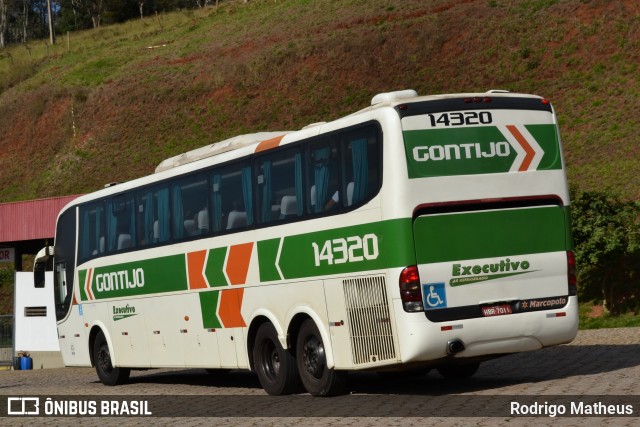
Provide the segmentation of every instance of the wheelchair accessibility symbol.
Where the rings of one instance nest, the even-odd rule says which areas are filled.
[[[443,308],[447,307],[445,283],[429,283],[423,285],[424,305],[425,310]]]

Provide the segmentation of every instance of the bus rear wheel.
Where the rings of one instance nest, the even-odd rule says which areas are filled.
[[[326,362],[326,356],[324,343],[317,327],[312,319],[307,319],[302,325],[298,334],[296,350],[298,369],[303,384],[306,390],[313,396],[332,396],[344,393],[347,383],[347,373],[344,371],[338,371],[328,368]]]
[[[263,389],[270,395],[282,395],[294,393],[299,389],[299,377],[294,357],[285,349],[281,345],[274,327],[271,323],[264,323],[259,328],[256,334],[253,350],[253,358],[254,366]]]
[[[130,375],[130,369],[126,368],[114,368],[112,364],[108,345],[104,334],[101,330],[96,337],[93,347],[93,360],[97,374],[100,380],[104,385],[113,386],[125,383],[128,379]]]

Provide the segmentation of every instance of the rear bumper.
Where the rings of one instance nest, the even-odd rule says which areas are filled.
[[[478,318],[436,323],[429,321],[423,313],[405,313],[400,300],[394,300],[394,306],[399,325],[405,325],[397,328],[400,347],[400,358],[402,363],[423,362],[449,357],[458,358],[477,357],[512,353],[535,350],[543,347],[571,342],[578,332],[578,306],[577,297],[571,296],[566,306],[560,309],[548,310],[482,318]],[[447,342],[457,339],[461,340],[465,346],[464,350],[452,356],[447,355]]]

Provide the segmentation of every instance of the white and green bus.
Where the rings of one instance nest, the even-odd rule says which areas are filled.
[[[555,112],[546,98],[495,90],[486,93],[419,96],[412,89],[375,95],[369,107],[333,122],[313,124],[295,132],[272,132],[240,136],[162,161],[153,175],[110,186],[67,204],[58,218],[54,254],[55,296],[60,346],[66,366],[94,366],[101,381],[108,386],[126,382],[131,369],[201,367],[209,370],[248,369],[255,371],[265,391],[276,396],[298,391],[301,383],[311,395],[331,395],[344,391],[348,370],[397,371],[437,369],[444,377],[469,377],[487,359],[569,342],[577,335],[578,311],[567,185]]]

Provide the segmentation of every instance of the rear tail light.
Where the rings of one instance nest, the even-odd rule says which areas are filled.
[[[400,273],[399,284],[401,298],[404,310],[408,312],[418,312],[424,310],[423,305],[421,286],[420,279],[417,266],[408,266]]]
[[[567,265],[568,287],[568,295],[573,296],[577,295],[577,287],[576,268],[575,257],[573,251],[567,251]]]

